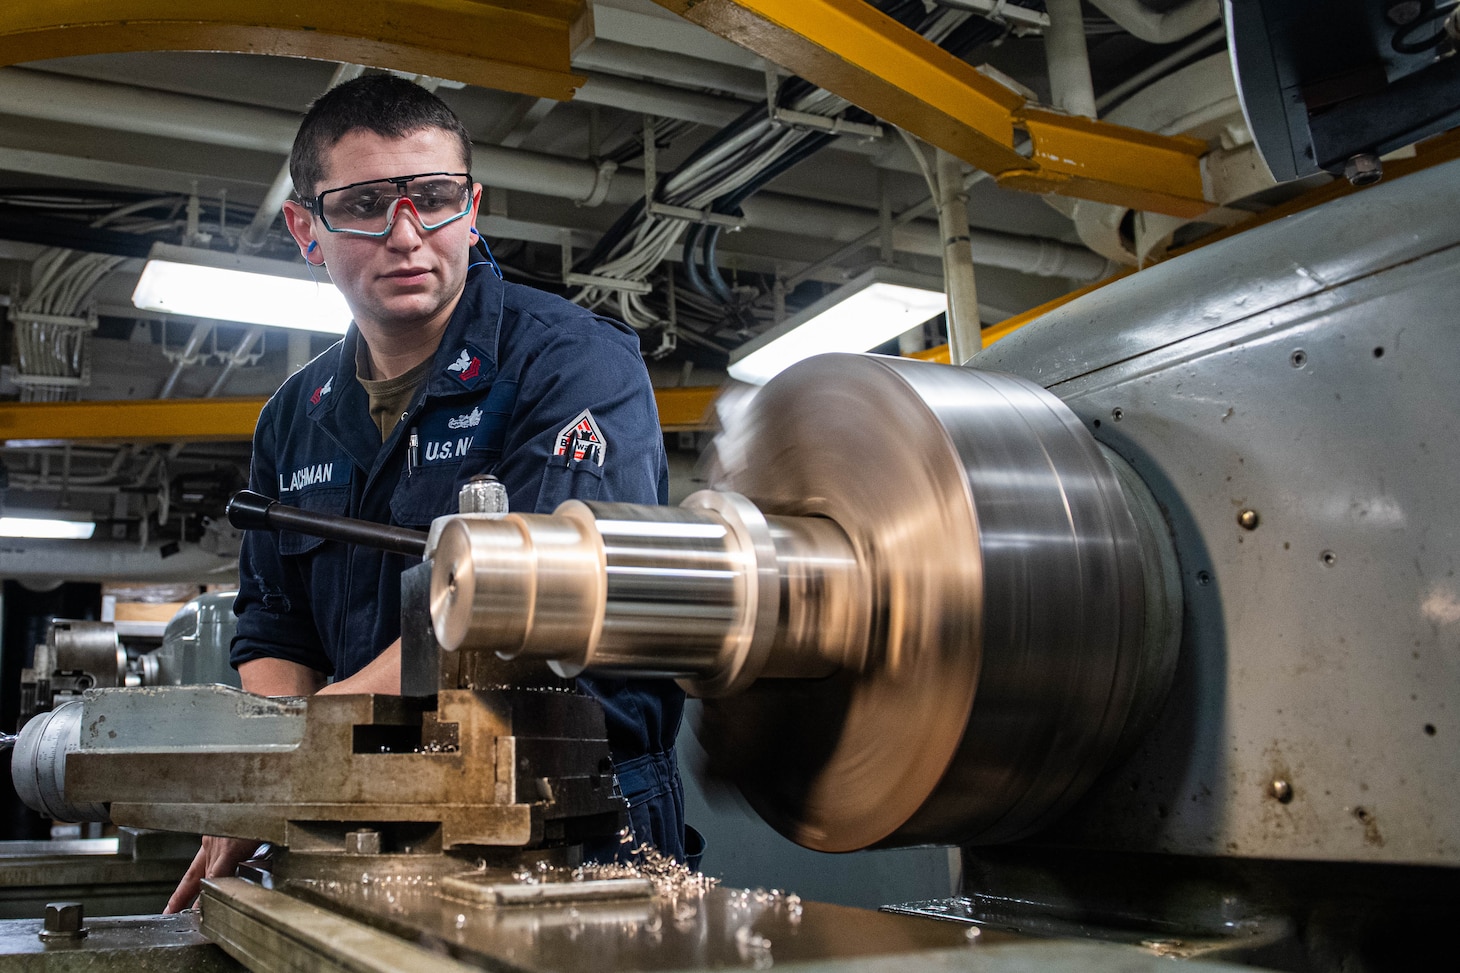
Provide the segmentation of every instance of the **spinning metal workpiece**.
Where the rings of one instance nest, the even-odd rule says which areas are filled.
[[[445,647],[548,660],[565,675],[589,668],[674,675],[707,701],[701,735],[714,771],[735,781],[759,813],[794,841],[819,850],[844,851],[879,844],[1001,841],[1035,830],[1068,806],[1159,706],[1174,664],[1181,599],[1174,558],[1160,514],[1133,473],[1099,447],[1057,398],[1019,378],[904,360],[830,354],[796,366],[763,389],[719,441],[712,490],[692,495],[679,509],[569,502],[552,514],[456,520],[446,525],[435,552],[431,600],[436,634]]]

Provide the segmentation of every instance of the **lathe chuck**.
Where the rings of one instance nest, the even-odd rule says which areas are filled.
[[[1000,374],[868,356],[827,355],[794,367],[763,389],[720,439],[712,485],[743,494],[768,514],[830,518],[844,530],[869,581],[871,622],[866,665],[819,681],[762,679],[740,696],[706,700],[698,736],[710,756],[710,771],[732,780],[761,815],[798,844],[837,852],[881,844],[997,842],[1034,831],[1070,805],[1161,702],[1174,665],[1181,591],[1165,525],[1133,473],[1101,449],[1060,400],[1032,383]]]

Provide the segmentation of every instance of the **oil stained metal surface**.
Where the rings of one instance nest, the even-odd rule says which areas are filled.
[[[193,973],[240,973],[244,969],[199,932],[199,916],[194,912],[166,916],[133,916],[86,918],[87,936],[73,942],[45,944],[39,939],[42,919],[0,920],[0,973],[154,973],[172,973],[181,969]]]
[[[205,929],[232,950],[231,942],[264,934],[287,935],[291,924],[328,911],[330,922],[353,921],[430,950],[439,964],[444,954],[467,966],[572,973],[604,970],[763,969],[786,963],[819,960],[845,961],[963,947],[969,942],[960,926],[799,900],[795,895],[764,890],[694,889],[615,901],[556,902],[548,905],[502,906],[474,903],[444,893],[435,883],[407,879],[379,880],[347,882],[293,882],[286,893],[265,891],[236,880],[208,884],[204,903]],[[1014,937],[992,932],[981,938],[981,945],[1013,941]],[[251,931],[235,920],[249,914]]]

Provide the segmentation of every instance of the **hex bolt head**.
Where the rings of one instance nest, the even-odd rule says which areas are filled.
[[[1240,511],[1237,516],[1237,522],[1243,529],[1251,531],[1256,529],[1260,520],[1258,512],[1253,509],[1248,508]]]
[[[83,926],[84,910],[81,902],[69,901],[46,904],[43,927],[38,934],[42,942],[77,940],[85,937],[89,931]]]
[[[381,836],[379,832],[373,829],[366,828],[348,832],[345,836],[345,853],[349,855],[378,855],[381,851]]]
[[[1269,792],[1279,803],[1286,804],[1292,801],[1293,795],[1293,789],[1291,785],[1287,780],[1279,778],[1272,781],[1269,786]]]
[[[1362,187],[1374,184],[1382,179],[1383,171],[1383,164],[1379,157],[1372,153],[1359,153],[1346,160],[1344,167],[1344,175],[1353,186]]]

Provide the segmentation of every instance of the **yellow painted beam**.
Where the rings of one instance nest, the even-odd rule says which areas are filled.
[[[570,70],[571,52],[593,36],[590,0],[216,0],[7,0],[0,4],[0,64],[109,52],[173,50],[221,51],[306,57],[388,68],[565,101],[585,79]]]
[[[1343,179],[1336,179],[1260,213],[1241,223],[1212,233],[1166,254],[1154,258],[1153,262],[1162,262],[1341,197],[1364,190]],[[1137,268],[1127,268],[983,329],[981,334],[983,348],[1039,319],[1044,315],[1084,295],[1137,272]],[[1460,157],[1460,129],[1430,137],[1416,146],[1416,154],[1413,158],[1392,160],[1385,163],[1385,178],[1390,181]],[[947,344],[908,356],[931,361],[950,362]]]
[[[1015,116],[1030,137],[1036,169],[996,174],[998,184],[1007,188],[1064,195],[1180,217],[1195,218],[1213,207],[1204,197],[1201,159],[1207,148],[1204,141],[1186,136],[1163,136],[1139,130],[1036,108],[1023,108]]]
[[[665,432],[692,431],[710,428],[713,424],[712,406],[720,391],[718,386],[655,388],[655,395],[661,426]]]
[[[206,399],[131,400],[48,403],[0,403],[0,439],[9,445],[59,443],[78,441],[156,443],[250,441],[266,398],[216,398]],[[690,431],[708,428],[712,423],[711,406],[719,391],[718,387],[658,388],[654,393],[665,432]]]
[[[1025,96],[949,54],[861,0],[656,0],[659,4],[842,97],[993,175],[1001,185],[1028,191],[1073,196],[1190,218],[1212,207],[1205,197],[1200,161],[1205,145],[1193,139],[1163,136],[1052,112],[1026,102]],[[1029,136],[1034,154],[1027,159],[1013,149],[1021,131]]]
[[[39,443],[79,441],[101,441],[141,443],[164,442],[250,441],[265,398],[215,398],[205,399],[94,401],[51,403],[0,403],[0,438],[12,446],[19,442]]]
[[[1015,151],[1014,111],[1024,105],[1024,97],[944,51],[861,0],[655,0],[667,8],[952,153],[992,174],[1034,166]]]

